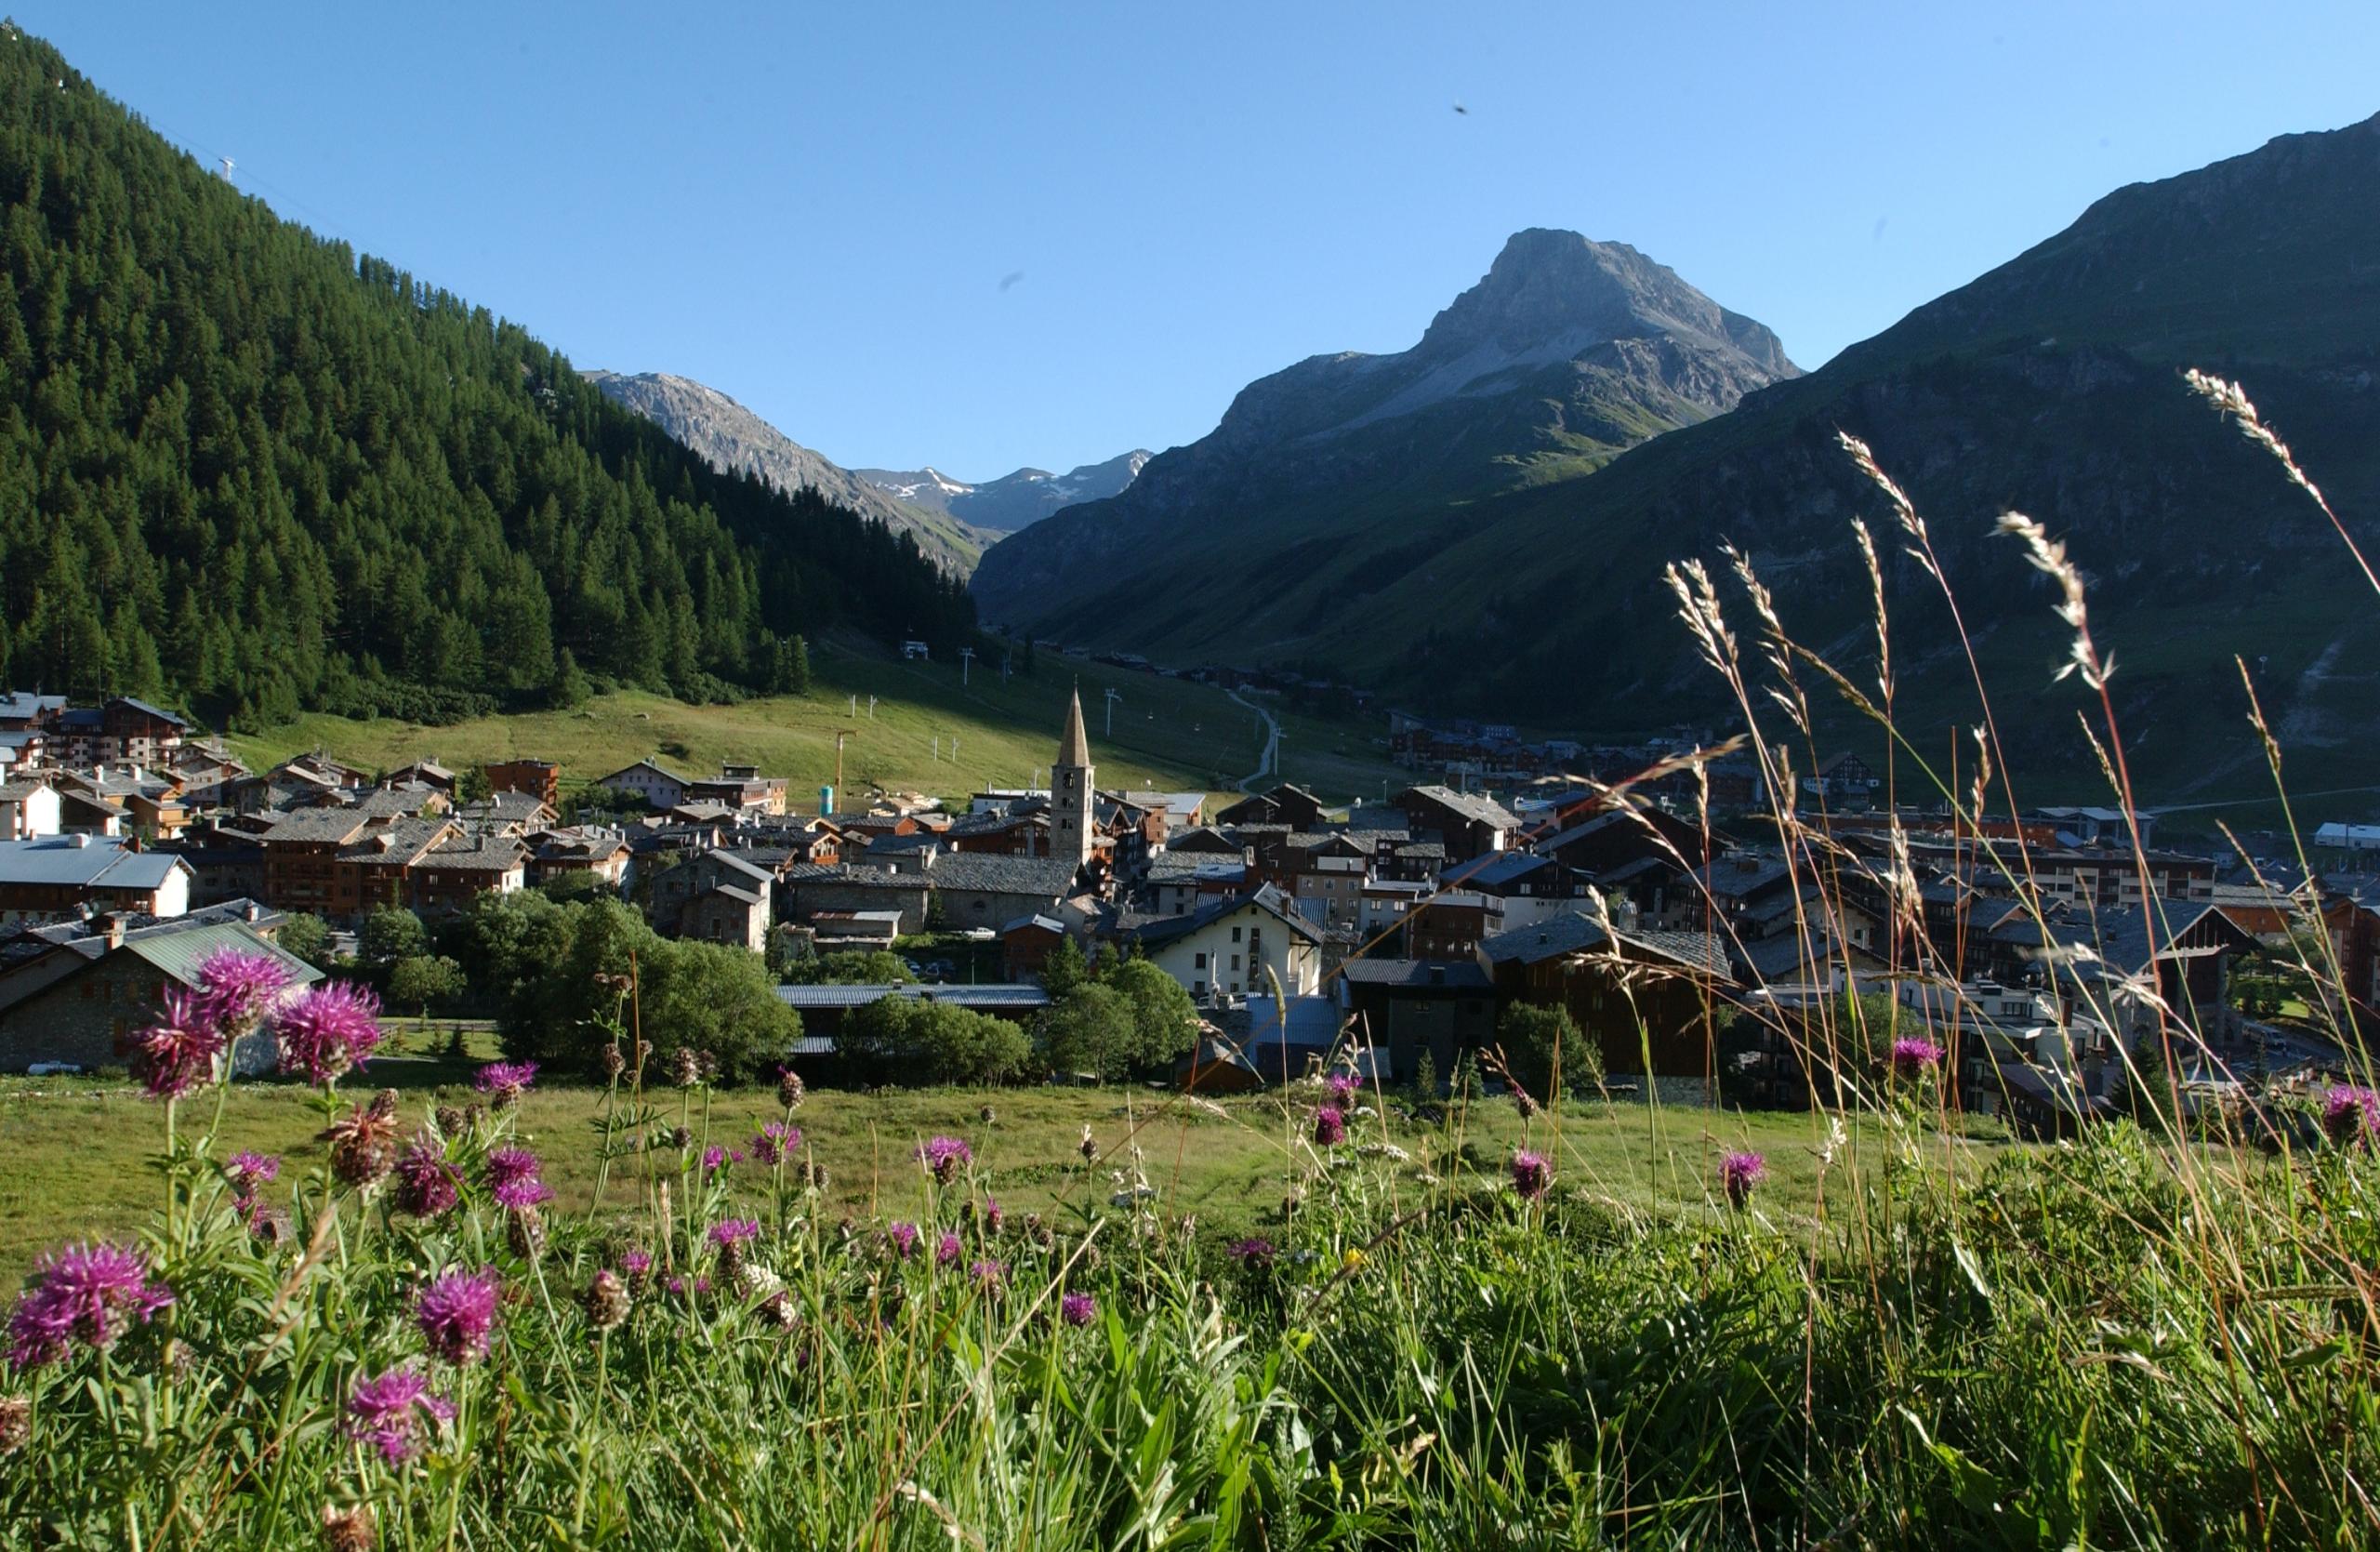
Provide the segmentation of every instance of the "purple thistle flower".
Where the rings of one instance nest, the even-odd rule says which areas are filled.
[[[251,1031],[263,1021],[291,985],[288,972],[279,960],[225,946],[207,955],[197,967],[202,994],[214,1024],[231,1040]]]
[[[539,1065],[534,1061],[520,1062],[496,1062],[483,1066],[474,1077],[474,1086],[479,1092],[488,1094],[495,1108],[501,1110],[513,1107],[534,1083]]]
[[[349,982],[317,984],[298,995],[282,1012],[276,1023],[281,1072],[303,1075],[310,1083],[327,1085],[350,1069],[364,1065],[379,1041],[378,1000],[367,989]]]
[[[137,1320],[144,1324],[175,1299],[165,1285],[149,1281],[147,1259],[136,1250],[104,1242],[73,1245],[44,1254],[9,1321],[10,1361],[20,1369],[33,1369],[65,1356],[75,1340],[103,1353]]]
[[[465,1365],[485,1355],[496,1321],[499,1280],[493,1267],[483,1267],[478,1272],[448,1271],[432,1281],[420,1294],[416,1308],[416,1321],[431,1354],[452,1363]]]
[[[1917,1078],[1932,1071],[1942,1062],[1945,1055],[1944,1048],[1928,1038],[1905,1036],[1895,1040],[1890,1050],[1890,1065],[1895,1072],[1906,1078]]]
[[[442,1148],[426,1135],[416,1137],[394,1165],[391,1204],[399,1213],[426,1219],[439,1217],[456,1206],[460,1197],[460,1174],[445,1159]]]
[[[552,1199],[555,1194],[550,1187],[535,1177],[504,1181],[492,1187],[490,1194],[497,1205],[509,1211],[517,1212],[526,1211]]]
[[[654,1258],[650,1254],[635,1248],[623,1253],[619,1258],[619,1267],[632,1295],[641,1295],[649,1282]]]
[[[728,1157],[726,1149],[722,1146],[714,1145],[706,1148],[701,1158],[701,1171],[707,1177],[726,1166]]]
[[[2380,1133],[2380,1094],[2368,1088],[2343,1085],[2331,1088],[2325,1095],[2322,1112],[2322,1121],[2326,1134],[2336,1145],[2345,1146]]]
[[[261,1154],[252,1150],[243,1150],[232,1157],[225,1166],[226,1177],[236,1194],[242,1197],[251,1197],[258,1187],[276,1178],[281,1165],[280,1156]]]
[[[979,1219],[985,1235],[996,1238],[1001,1232],[1004,1223],[1004,1212],[997,1200],[987,1195]]]
[[[1544,1157],[1532,1151],[1521,1150],[1515,1152],[1511,1161],[1512,1179],[1516,1192],[1525,1201],[1542,1199],[1550,1187],[1551,1175],[1550,1164]]]
[[[1078,1328],[1089,1325],[1096,1316],[1097,1310],[1096,1303],[1092,1295],[1085,1293],[1068,1293],[1062,1297],[1060,1304],[1060,1317],[1066,1325]]]
[[[1325,1147],[1337,1146],[1344,1140],[1346,1130],[1346,1114],[1337,1107],[1326,1105],[1316,1111],[1314,1119],[1313,1140],[1316,1146]]]
[[[713,1226],[709,1231],[709,1238],[721,1251],[746,1244],[757,1240],[760,1227],[755,1219],[729,1219]]]
[[[750,1149],[751,1155],[767,1166],[774,1167],[780,1164],[787,1155],[801,1147],[802,1135],[800,1130],[779,1121],[772,1121],[765,1123],[752,1140]]]
[[[1334,1071],[1326,1078],[1325,1085],[1334,1106],[1344,1108],[1351,1102],[1358,1089],[1358,1084],[1354,1076],[1343,1071]]]
[[[160,1021],[131,1039],[133,1065],[151,1098],[175,1100],[214,1079],[217,1059],[228,1042],[205,994],[169,987],[163,996]]]
[[[430,1392],[428,1377],[411,1369],[400,1369],[357,1384],[349,1403],[348,1437],[376,1445],[390,1465],[401,1464],[414,1456],[430,1423],[450,1421],[456,1413],[454,1403]]]
[[[1731,1205],[1739,1210],[1745,1207],[1753,1188],[1765,1174],[1765,1158],[1756,1151],[1729,1152],[1722,1159],[1719,1173],[1723,1187]]]
[[[939,1184],[948,1185],[960,1168],[973,1162],[971,1146],[961,1138],[938,1134],[922,1145],[914,1153]]]
[[[916,1254],[921,1236],[917,1225],[905,1222],[896,1222],[890,1225],[887,1231],[888,1240],[899,1259],[910,1259]]]
[[[1269,1268],[1277,1257],[1277,1247],[1268,1239],[1257,1235],[1236,1241],[1228,1247],[1228,1254],[1244,1267],[1255,1269]]]
[[[487,1184],[492,1191],[499,1190],[509,1184],[536,1180],[541,1173],[541,1165],[535,1154],[523,1148],[508,1147],[490,1151],[486,1157]]]
[[[979,1290],[989,1293],[1002,1286],[1007,1269],[1005,1262],[985,1258],[974,1261],[970,1267],[970,1277]]]
[[[957,1265],[963,1255],[963,1244],[959,1236],[955,1232],[946,1231],[939,1237],[935,1258],[937,1267],[947,1267]]]

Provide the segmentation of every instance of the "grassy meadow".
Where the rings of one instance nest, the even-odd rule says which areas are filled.
[[[1000,678],[998,660],[978,659],[964,678],[959,662],[906,662],[851,646],[823,643],[813,650],[814,689],[806,696],[760,697],[734,706],[694,706],[640,691],[598,695],[577,710],[497,715],[441,726],[312,713],[261,736],[231,737],[231,747],[258,769],[297,753],[317,749],[367,769],[387,769],[430,756],[458,769],[493,760],[538,756],[562,763],[565,790],[650,755],[684,775],[710,774],[724,761],[756,762],[769,775],[791,777],[793,802],[806,807],[836,771],[836,734],[849,734],[842,755],[845,788],[858,793],[870,785],[946,797],[1046,777],[1064,723],[1067,693],[1078,683],[1102,786],[1228,791],[1255,769],[1264,742],[1258,718],[1215,687],[1038,653],[1035,674]],[[1337,804],[1395,789],[1411,778],[1386,759],[1384,717],[1355,722],[1314,718],[1275,710],[1283,725],[1282,771]],[[1104,691],[1118,692],[1110,736]]]
[[[1008,1211],[1070,1220],[1108,1206],[1117,1169],[1139,1169],[1169,1214],[1195,1215],[1204,1236],[1220,1241],[1277,1228],[1282,1200],[1300,1176],[1302,1126],[1312,1102],[1253,1097],[1199,1104],[1157,1089],[1054,1087],[813,1093],[798,1116],[811,1158],[829,1172],[825,1211],[867,1220],[919,1216],[928,1204],[911,1150],[937,1133],[969,1136],[990,1187]],[[1715,1162],[1723,1151],[1749,1147],[1766,1154],[1773,1210],[1803,1217],[1817,1212],[1817,1158],[1826,1127],[1803,1116],[1652,1110],[1631,1102],[1574,1102],[1524,1127],[1508,1102],[1479,1102],[1435,1126],[1404,1120],[1405,1097],[1389,1095],[1379,1118],[1358,1118],[1357,1142],[1391,1143],[1411,1154],[1399,1172],[1403,1189],[1418,1200],[1430,1192],[1430,1178],[1494,1176],[1525,1135],[1559,1162],[1567,1185],[1637,1213],[1706,1215],[1716,1199]],[[43,1248],[85,1233],[128,1236],[163,1202],[161,1111],[129,1080],[0,1078],[0,1155],[14,1161],[0,1178],[0,1287],[13,1287]],[[512,1123],[522,1143],[538,1152],[559,1212],[606,1216],[596,1201],[598,1090],[560,1084],[532,1091]],[[294,1168],[321,1165],[323,1121],[302,1087],[269,1081],[234,1087],[224,1107],[220,1147],[279,1154]],[[476,1101],[466,1062],[419,1055],[378,1059],[350,1087],[364,1099],[377,1082],[399,1086],[409,1117]],[[695,1147],[744,1147],[764,1121],[782,1117],[772,1090],[721,1090],[685,1116]],[[1087,1169],[1077,1148],[1088,1125],[1105,1157]],[[616,1175],[607,1199],[614,1212],[625,1204]],[[680,1117],[675,1092],[661,1098],[670,1121]],[[1999,1145],[1976,1142],[1977,1159]]]

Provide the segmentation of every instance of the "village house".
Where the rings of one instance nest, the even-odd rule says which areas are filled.
[[[1565,1007],[1585,1036],[1594,1041],[1609,1076],[1641,1079],[1669,1102],[1707,1103],[1719,1023],[1726,1013],[1731,976],[1721,945],[1708,934],[1646,930],[1629,931],[1577,911],[1489,938],[1480,945],[1479,961],[1493,980],[1500,1007],[1516,1002]]]
[[[1505,930],[1499,899],[1467,890],[1448,890],[1433,894],[1420,902],[1407,918],[1407,952],[1414,959],[1423,961],[1466,961],[1474,959],[1483,941]]]
[[[716,803],[736,816],[783,816],[787,810],[788,779],[762,777],[754,764],[723,764],[718,776],[686,781],[681,803]]]
[[[498,789],[456,809],[456,817],[476,829],[489,829],[522,838],[554,825],[558,816],[551,805],[534,794],[515,789]]]
[[[1277,983],[1287,995],[1308,995],[1319,988],[1322,934],[1286,908],[1286,900],[1268,885],[1252,893],[1205,907],[1189,916],[1151,920],[1117,931],[1118,947],[1128,952],[1137,948],[1201,1002],[1245,995]]]
[[[620,797],[641,799],[655,810],[668,810],[686,801],[687,781],[667,770],[651,759],[644,759],[598,779],[591,785]]]
[[[425,916],[464,911],[483,894],[509,895],[525,887],[529,848],[519,838],[492,831],[449,838],[422,855],[409,870],[406,886],[412,909]]]
[[[57,835],[62,827],[60,793],[47,780],[28,776],[0,782],[0,842],[30,840]]]
[[[530,887],[543,887],[567,876],[587,874],[610,890],[617,890],[624,884],[630,853],[626,840],[615,831],[578,828],[549,828],[533,830],[523,838],[529,848],[525,877]]]
[[[648,916],[655,929],[668,935],[739,944],[758,951],[765,949],[775,879],[769,869],[721,848],[692,856],[654,877],[647,905]]]
[[[380,785],[390,787],[417,786],[431,789],[451,799],[456,796],[460,778],[457,773],[431,758],[417,760],[389,773]]]
[[[227,948],[273,961],[296,986],[320,981],[322,973],[279,948],[273,939],[281,921],[245,902],[164,921],[145,915],[106,913],[0,941],[0,1070],[21,1072],[37,1064],[56,1064],[89,1070],[123,1063],[126,1039],[154,1022],[167,988],[198,989],[199,967],[210,954]],[[231,1070],[253,1073],[271,1064],[271,1036],[266,1035],[231,1053]]]
[[[1460,886],[1465,891],[1495,901],[1502,930],[1514,930],[1580,907],[1593,887],[1587,873],[1567,867],[1555,856],[1509,851],[1465,866]]]
[[[1241,799],[1214,814],[1211,822],[1219,828],[1228,829],[1250,825],[1277,825],[1293,831],[1315,832],[1324,829],[1326,810],[1320,800],[1311,792],[1290,783],[1280,783],[1264,792]]]
[[[1425,1052],[1441,1084],[1450,1078],[1461,1057],[1495,1043],[1496,1004],[1491,978],[1477,962],[1448,963],[1400,959],[1351,959],[1342,965],[1335,988],[1341,1007],[1356,1039],[1383,1054],[1389,1081],[1409,1082]]]
[[[1047,915],[1032,914],[1009,922],[1000,930],[1003,975],[1011,981],[1039,980],[1050,956],[1068,935],[1065,922]]]
[[[1522,827],[1518,818],[1490,798],[1437,785],[1423,785],[1407,788],[1394,800],[1406,817],[1408,829],[1415,838],[1435,838],[1446,849],[1446,862],[1454,866],[1507,848]]]
[[[172,854],[142,850],[135,843],[84,834],[0,842],[0,923],[38,922],[95,911],[139,914],[162,918],[178,917],[188,910],[192,872],[189,866]]]

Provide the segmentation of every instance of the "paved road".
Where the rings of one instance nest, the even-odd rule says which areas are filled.
[[[1258,783],[1276,774],[1277,760],[1277,749],[1281,735],[1277,721],[1266,708],[1243,698],[1236,689],[1227,691],[1228,698],[1255,712],[1265,725],[1267,736],[1257,770],[1237,783],[1238,789],[1244,792],[1252,791]]]

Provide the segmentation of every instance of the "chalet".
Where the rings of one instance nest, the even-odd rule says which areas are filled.
[[[649,759],[645,759],[597,779],[592,785],[621,797],[640,798],[654,810],[668,810],[686,800],[687,782]]]
[[[457,773],[433,759],[420,759],[390,773],[382,784],[389,787],[417,786],[431,789],[451,799],[456,796],[459,779]]]
[[[1655,857],[1687,868],[1698,867],[1727,848],[1717,835],[1706,839],[1701,828],[1657,809],[1639,805],[1623,811],[1608,810],[1536,842],[1534,850],[1558,858],[1567,867],[1586,871],[1600,881],[1606,874],[1643,858]]]
[[[1012,921],[1000,929],[1003,974],[1010,981],[1038,980],[1050,956],[1067,935],[1065,922],[1045,915],[1032,914]]]
[[[1514,1002],[1563,1006],[1600,1051],[1607,1073],[1640,1075],[1678,1099],[1706,1102],[1718,1028],[1732,978],[1719,942],[1707,934],[1628,929],[1575,911],[1489,938],[1480,946],[1479,960],[1494,982],[1500,1008]]]
[[[904,874],[878,869],[799,863],[787,867],[780,875],[780,885],[789,916],[804,922],[818,911],[897,909],[902,933],[924,932],[928,921],[932,891],[923,874]]]
[[[932,858],[923,871],[933,895],[935,910],[945,924],[957,928],[995,927],[1028,914],[1064,914],[1058,908],[1074,891],[1078,867],[1071,857],[1019,857],[946,853]]]
[[[610,889],[618,889],[624,882],[630,852],[627,842],[617,832],[580,828],[548,828],[533,830],[523,838],[529,849],[526,866],[527,883],[541,887],[566,876],[588,874]]]
[[[1205,905],[1248,893],[1258,882],[1251,862],[1245,854],[1170,850],[1152,861],[1138,891],[1152,914],[1170,916],[1188,915]]]
[[[1474,959],[1483,941],[1504,930],[1500,899],[1466,890],[1448,890],[1433,894],[1420,902],[1407,917],[1407,951],[1417,961],[1469,961]]]
[[[1335,987],[1340,1005],[1357,1039],[1384,1054],[1390,1079],[1399,1082],[1410,1081],[1424,1052],[1442,1082],[1451,1076],[1461,1056],[1494,1044],[1496,1008],[1492,980],[1478,962],[1444,963],[1408,959],[1355,959],[1342,965]]]
[[[1143,951],[1200,1001],[1247,995],[1276,984],[1291,995],[1310,995],[1319,987],[1321,934],[1289,909],[1278,892],[1265,885],[1248,895],[1210,905],[1188,916],[1156,919],[1118,931],[1119,948]]]
[[[1268,992],[1249,996],[1245,1015],[1247,1029],[1238,1042],[1238,1052],[1265,1084],[1278,1085],[1302,1080],[1323,1071],[1342,1041],[1345,1028],[1342,1012],[1335,997],[1315,994],[1296,994],[1277,998]]]
[[[192,869],[172,854],[142,850],[135,843],[79,834],[0,842],[0,922],[40,922],[92,911],[139,914],[165,918],[178,917],[188,910]]]
[[[0,782],[0,842],[33,840],[61,833],[61,808],[59,791],[46,781],[34,777],[25,777]]]
[[[1427,883],[1377,879],[1366,882],[1360,891],[1357,930],[1361,940],[1382,952],[1402,956],[1406,951],[1405,922],[1433,887]]]
[[[258,834],[223,820],[209,820],[187,828],[170,842],[161,843],[159,849],[179,856],[193,869],[190,901],[192,910],[245,900],[262,900],[265,896],[265,854]]]
[[[1495,900],[1503,930],[1513,930],[1567,911],[1579,909],[1593,887],[1586,873],[1565,867],[1555,856],[1515,852],[1501,854],[1468,866],[1461,871],[1461,887],[1465,892]]]
[[[1281,783],[1263,793],[1245,797],[1214,814],[1212,823],[1224,828],[1253,824],[1280,825],[1298,831],[1319,831],[1325,823],[1325,807],[1316,795],[1294,784]]]
[[[757,951],[765,949],[774,880],[770,870],[725,850],[713,850],[686,859],[654,878],[646,910],[655,929],[670,935],[741,944]]]
[[[1849,751],[1840,751],[1819,763],[1813,774],[1802,779],[1803,791],[1830,808],[1863,809],[1871,805],[1883,784],[1881,777],[1864,759]]]
[[[525,887],[529,848],[517,837],[492,832],[465,836],[448,838],[421,856],[408,872],[407,888],[411,907],[423,915],[464,911],[482,894],[511,894]]]
[[[272,940],[281,921],[246,901],[166,921],[144,915],[102,915],[33,932],[0,945],[0,1070],[21,1071],[38,1063],[60,1063],[88,1070],[123,1062],[126,1039],[154,1022],[164,993],[168,988],[196,988],[199,965],[212,953],[230,948],[276,962],[294,985],[321,980],[321,972],[280,948]],[[271,1061],[270,1036],[245,1042],[231,1057],[234,1072],[258,1071]]]
[[[1489,797],[1434,785],[1409,787],[1396,796],[1395,804],[1406,815],[1408,829],[1417,837],[1435,836],[1446,848],[1447,861],[1458,864],[1506,848],[1520,829],[1520,820]]]
[[[747,764],[723,764],[719,776],[686,781],[681,802],[719,803],[736,815],[781,816],[787,812],[788,779],[760,777],[757,766]]]
[[[554,825],[558,816],[551,805],[534,794],[515,789],[500,789],[461,806],[456,816],[473,827],[524,838]]]
[[[895,909],[813,912],[807,922],[815,949],[818,953],[890,951],[900,934],[900,912]]]
[[[1360,918],[1360,891],[1368,875],[1371,852],[1343,834],[1333,833],[1292,849],[1289,856],[1288,886],[1301,912],[1311,920],[1330,924],[1352,925]]]
[[[549,809],[558,809],[560,803],[560,766],[553,762],[530,757],[487,763],[483,769],[492,791],[498,792],[522,792],[535,797]]]
[[[2175,902],[2168,906],[2056,910],[2041,919],[2027,911],[2013,911],[1990,930],[1994,945],[2015,951],[2009,981],[2030,978],[2053,989],[2069,1006],[2114,1030],[2127,1044],[2160,1035],[2219,1041],[2237,1037],[2240,1019],[2229,1000],[2229,964],[2254,946],[2255,938],[2222,910],[2210,905]]]
[[[10,691],[0,693],[0,731],[12,733],[43,730],[54,725],[58,718],[69,706],[68,698],[61,696],[45,696],[34,693]]]

